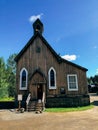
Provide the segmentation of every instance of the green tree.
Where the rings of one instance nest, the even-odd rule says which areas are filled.
[[[11,54],[13,55],[10,55],[7,61],[7,75],[8,87],[8,91],[9,97],[14,97],[16,93],[15,85],[16,81],[16,64],[14,60],[14,59],[16,56],[16,54]]]
[[[8,95],[8,89],[7,86],[8,88],[7,78],[6,71],[6,67],[3,57],[0,57],[0,97],[2,98],[3,97],[7,97]]]
[[[98,75],[93,76],[89,77],[91,78],[87,78],[88,82],[88,84],[98,84]]]
[[[95,75],[94,78],[94,83],[97,84],[98,84],[98,75]]]

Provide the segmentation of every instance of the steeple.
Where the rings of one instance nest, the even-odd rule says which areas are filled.
[[[43,23],[39,20],[41,19],[37,19],[33,24],[34,34],[38,33],[42,34],[43,32]]]

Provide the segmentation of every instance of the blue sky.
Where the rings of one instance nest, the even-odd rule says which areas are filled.
[[[87,76],[93,76],[97,74],[98,76],[98,0],[0,0],[0,57],[4,57],[5,61],[6,61],[11,54],[19,52],[33,35],[33,31],[32,24],[36,18],[40,18],[44,25],[44,31],[43,35],[44,37],[57,53],[67,59],[88,69]]]

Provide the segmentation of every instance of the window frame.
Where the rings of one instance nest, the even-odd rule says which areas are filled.
[[[78,91],[78,83],[77,74],[68,74],[67,77],[68,91]],[[76,87],[77,88],[72,89],[74,88],[70,88],[70,84],[69,79],[70,76],[74,76],[75,78],[75,82],[71,82],[74,83],[75,83]]]
[[[27,90],[28,78],[28,70],[27,72],[26,68],[22,68],[20,72],[20,90]],[[22,87],[22,74],[25,69],[26,75],[26,86],[24,87]]]
[[[54,68],[52,67],[51,67],[48,72],[49,85],[49,89],[56,89],[57,88],[56,83],[56,72]],[[50,73],[52,69],[54,73],[54,84],[56,85],[52,86],[51,85],[51,80],[50,82],[51,77],[50,79]]]

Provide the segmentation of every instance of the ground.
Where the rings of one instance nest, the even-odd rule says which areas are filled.
[[[16,111],[8,110],[0,110],[0,130],[98,130],[98,96],[95,94],[91,94],[90,99],[94,104],[94,108],[84,111],[78,112],[74,112],[56,113],[52,113],[44,112],[41,114],[36,114],[32,112],[18,113],[14,112]]]

